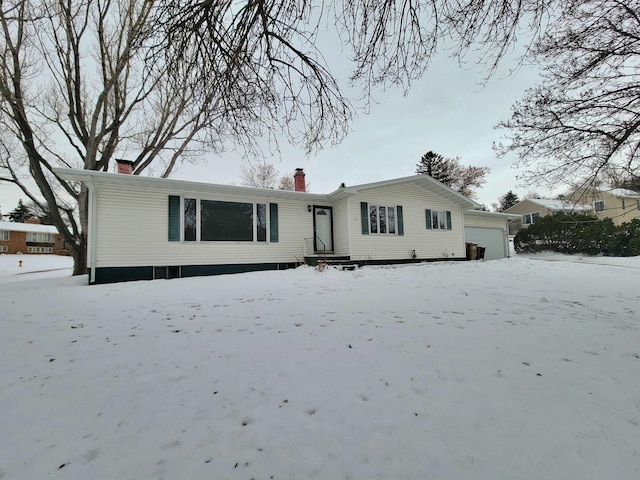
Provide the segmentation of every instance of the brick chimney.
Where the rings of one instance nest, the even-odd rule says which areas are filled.
[[[298,192],[304,192],[306,191],[305,180],[305,174],[302,168],[296,168],[296,170],[294,176],[294,190]]]
[[[117,173],[122,174],[126,174],[131,175],[133,172],[133,162],[128,160],[118,159],[116,159],[117,167]]]

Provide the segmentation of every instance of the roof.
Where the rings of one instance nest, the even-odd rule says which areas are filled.
[[[27,232],[32,233],[48,233],[59,234],[56,226],[25,223],[9,222],[2,221],[0,224],[0,230],[7,231]]]
[[[593,208],[589,205],[580,204],[564,200],[558,199],[526,199],[519,203],[529,200],[528,201],[539,205],[553,211],[589,211]]]
[[[640,198],[640,193],[630,190],[626,189],[616,188],[617,189],[604,190],[605,192],[617,197],[622,198]]]
[[[468,210],[464,212],[465,216],[469,215],[474,216],[478,216],[494,218],[502,218],[506,220],[516,219],[521,218],[521,214],[513,214],[498,212],[491,212],[480,210]]]
[[[214,192],[218,194],[234,196],[248,196],[262,198],[280,198],[305,201],[327,201],[338,200],[366,190],[401,184],[414,184],[430,190],[435,190],[442,196],[466,208],[478,208],[479,204],[455,191],[427,175],[416,175],[371,183],[339,188],[330,194],[316,194],[312,193],[229,185],[224,185],[190,181],[111,173],[76,169],[54,169],[55,173],[67,180],[80,181],[89,185],[99,185],[103,184],[132,186],[154,188],[173,189],[191,192],[210,193]]]

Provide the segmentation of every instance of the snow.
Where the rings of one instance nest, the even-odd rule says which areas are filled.
[[[36,233],[49,233],[58,234],[58,230],[55,226],[38,224],[24,223],[12,222],[0,221],[0,230],[9,231],[25,232]]]
[[[566,201],[559,199],[530,199],[530,201],[538,204],[553,211],[589,211],[593,208],[589,205],[584,205]]]
[[[0,446],[0,479],[190,479],[209,478],[232,479],[640,479],[640,325],[639,258],[610,259],[540,255],[482,262],[446,262],[393,267],[367,267],[351,272],[304,267],[287,271],[88,286],[85,277],[69,277],[70,269],[39,273],[15,274],[16,256],[0,256]],[[55,260],[38,256],[45,264],[32,270],[47,270]]]

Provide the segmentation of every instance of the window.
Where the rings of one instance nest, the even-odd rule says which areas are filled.
[[[621,199],[622,203],[622,209],[625,209],[626,207],[625,203],[625,199],[623,198]]]
[[[640,198],[637,202],[637,209],[640,210]]]
[[[256,221],[257,225],[256,236],[256,240],[259,242],[266,242],[267,228],[267,223],[266,204],[256,204]]]
[[[196,199],[186,198],[184,200],[184,241],[196,241],[196,225],[197,221],[196,214]]]
[[[27,242],[42,243],[55,243],[55,235],[51,233],[33,232],[27,232],[26,239]]]
[[[404,236],[403,207],[399,205],[395,206],[371,206],[366,202],[360,202],[361,222],[361,234],[366,235],[373,233],[391,234],[393,235]]]
[[[438,211],[430,209],[425,209],[425,216],[426,228],[432,230],[452,230],[452,216],[450,211]]]
[[[11,232],[7,231],[0,230],[0,241],[9,241],[10,237],[10,233]],[[640,210],[640,205],[639,207]],[[639,203],[640,204],[640,200]]]
[[[267,242],[268,229],[271,243],[278,241],[278,204],[270,204],[262,203],[234,202],[210,200],[203,200],[192,198],[184,198],[182,212],[183,228],[183,241],[187,242],[204,241],[230,241]],[[180,227],[180,208],[173,199],[180,197],[169,196],[168,225],[168,241],[180,241],[179,235]]]
[[[539,212],[532,212],[534,213],[530,213],[522,215],[522,221],[523,225],[529,225],[534,223],[537,219],[541,217],[541,213]]]
[[[52,253],[53,250],[52,247],[28,247],[28,253]]]
[[[594,204],[594,208],[595,212],[601,212],[606,210],[606,206],[604,201],[602,200],[600,201],[595,201]]]
[[[205,200],[200,200],[200,212],[201,218],[200,225],[201,229],[200,236],[200,241],[253,241],[253,204],[249,203],[228,202]]]
[[[396,234],[396,207],[392,206],[381,206],[369,205],[369,231],[373,234],[377,233],[384,234]]]
[[[1,246],[0,247],[0,253],[5,252],[9,251],[8,250],[8,247],[3,245]]]

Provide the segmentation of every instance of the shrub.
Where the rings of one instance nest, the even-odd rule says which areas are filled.
[[[514,238],[514,246],[517,252],[524,252],[533,253],[543,251],[553,251],[563,253],[581,253],[593,255],[601,254],[619,256],[631,256],[640,255],[640,220],[634,220],[616,227],[611,219],[598,220],[586,215],[576,215],[561,213],[556,215],[541,217],[532,225],[520,231]]]

